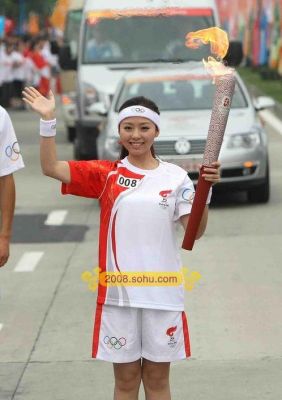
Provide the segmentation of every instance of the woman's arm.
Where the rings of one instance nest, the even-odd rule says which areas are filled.
[[[15,185],[14,181],[13,174],[10,174],[5,176],[0,177],[0,213],[1,219],[0,230],[0,267],[4,266],[8,260],[9,256],[9,245],[12,232],[12,225],[14,213],[15,205]]]
[[[56,149],[55,136],[51,137],[46,137],[40,136],[40,157],[42,172],[46,175],[65,183],[70,183],[71,178],[69,165],[67,161],[58,161]],[[33,110],[40,114],[41,118],[47,121],[55,119],[55,101],[53,93],[50,91],[48,98],[42,96],[34,87],[26,87],[23,92],[23,100],[30,105]]]
[[[41,168],[44,175],[51,177],[60,181],[67,184],[71,182],[70,170],[69,165],[67,161],[58,161],[57,158],[55,138],[53,137],[49,138],[41,137],[40,140],[40,154]]]
[[[204,171],[208,173],[206,174],[201,175],[204,177],[206,181],[212,182],[212,186],[219,182],[220,182],[220,171],[219,171],[221,163],[218,161],[212,163],[213,168],[205,168]],[[206,229],[207,225],[208,217],[208,212],[209,208],[207,204],[206,206],[197,232],[196,239],[196,240],[200,238],[204,233]],[[184,229],[185,231],[186,229],[188,224],[189,218],[189,214],[187,214],[180,217],[180,221]]]
[[[196,240],[200,238],[204,233],[206,229],[207,225],[208,217],[208,205],[206,205],[202,218],[202,219],[199,226],[196,237]],[[180,217],[180,221],[185,231],[187,227],[189,219],[189,214],[187,214]]]

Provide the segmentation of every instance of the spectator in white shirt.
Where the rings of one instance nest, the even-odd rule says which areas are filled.
[[[1,52],[1,79],[3,83],[2,84],[2,94],[1,105],[6,108],[10,106],[11,96],[12,96],[13,78],[13,71],[12,73],[13,65],[13,60],[12,55],[13,49],[13,45],[9,43],[7,43],[5,47]]]

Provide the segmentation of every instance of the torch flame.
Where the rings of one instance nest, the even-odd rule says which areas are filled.
[[[203,44],[210,44],[211,48],[211,53],[215,55],[217,58],[212,57],[208,57],[208,61],[202,60],[207,70],[214,76],[220,75],[224,75],[232,72],[233,69],[226,67],[222,61],[226,55],[229,47],[229,42],[227,33],[221,29],[217,27],[213,27],[211,28],[205,29],[194,32],[191,32],[186,35],[186,46],[190,48],[197,49]]]
[[[192,48],[198,48],[202,44],[206,44],[211,43],[211,53],[217,56],[221,59],[223,59],[227,53],[229,47],[229,43],[227,33],[221,29],[217,27],[213,27],[211,28],[205,29],[194,32],[191,32],[186,35],[186,46]]]

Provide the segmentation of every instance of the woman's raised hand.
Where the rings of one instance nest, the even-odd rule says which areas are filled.
[[[50,120],[55,118],[55,99],[53,94],[51,90],[50,89],[48,97],[45,97],[38,91],[33,87],[25,87],[23,92],[23,98],[24,102],[31,106],[32,109],[40,114],[42,118],[46,120]]]

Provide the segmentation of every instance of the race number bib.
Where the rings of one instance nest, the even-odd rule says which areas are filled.
[[[125,177],[123,175],[119,175],[117,182],[118,185],[124,187],[128,188],[132,188],[136,187],[140,179]]]

